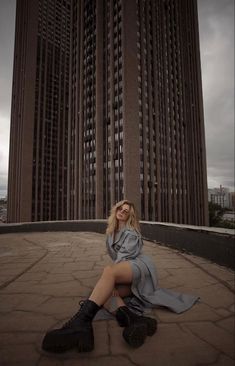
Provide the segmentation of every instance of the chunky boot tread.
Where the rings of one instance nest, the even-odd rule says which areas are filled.
[[[68,321],[59,329],[57,329],[47,332],[43,340],[42,345],[42,349],[46,351],[51,352],[61,353],[69,350],[73,348],[77,348],[78,352],[91,352],[94,348],[94,337],[92,325],[92,320],[100,308],[97,304],[90,300],[85,300],[81,306],[80,310]]]
[[[145,323],[147,326],[147,335],[150,336],[154,335],[157,329],[157,323],[156,319],[155,319],[148,317],[142,316],[144,317],[141,317],[140,321]]]
[[[147,335],[147,330],[146,325],[142,324],[132,324],[124,329],[123,332],[123,337],[128,344],[133,348],[138,348],[143,345]]]
[[[134,322],[137,323],[146,324],[147,328],[147,336],[151,336],[156,332],[157,328],[157,323],[156,319],[149,317],[144,316],[140,316],[132,312],[126,307],[121,307],[117,310],[116,314],[116,318],[120,327],[126,327],[132,323]]]
[[[84,331],[70,333],[66,332],[62,333],[60,329],[58,329],[53,331],[46,334],[43,341],[42,347],[45,351],[62,353],[69,350],[73,348],[77,348],[81,352],[86,352],[90,351],[94,349],[94,339],[92,330],[88,333]]]

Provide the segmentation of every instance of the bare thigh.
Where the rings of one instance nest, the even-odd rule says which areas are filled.
[[[115,284],[131,284],[133,279],[133,274],[131,265],[128,261],[124,261],[113,265],[112,268],[115,280]]]
[[[117,289],[118,295],[119,296],[122,298],[129,296],[132,294],[131,287],[131,285],[125,284],[127,285],[123,284],[119,284],[115,285],[115,287],[116,291]]]

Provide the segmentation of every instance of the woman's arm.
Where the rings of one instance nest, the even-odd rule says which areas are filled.
[[[116,257],[115,263],[119,263],[119,262],[127,260],[136,258],[141,252],[143,244],[142,239],[141,237],[136,234],[131,232],[127,232],[127,233],[121,244],[121,246],[117,254],[117,259]]]

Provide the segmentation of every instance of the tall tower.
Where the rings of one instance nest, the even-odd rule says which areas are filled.
[[[13,85],[11,139],[9,173],[9,191],[8,222],[23,221],[106,218],[112,205],[123,198],[133,200],[143,220],[172,222],[203,225],[208,224],[206,162],[197,9],[196,1],[192,0],[40,0],[28,1],[20,0],[17,5],[15,55]]]
[[[37,0],[21,0],[17,2],[14,64],[13,77],[10,145],[8,199],[8,218],[9,222],[20,221],[49,220],[57,218],[67,219],[67,176],[68,154],[69,87],[71,45],[70,41],[71,33],[71,1]]]

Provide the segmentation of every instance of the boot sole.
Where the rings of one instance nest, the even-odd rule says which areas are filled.
[[[147,329],[147,336],[153,336],[155,333],[157,329],[157,321],[155,319],[151,318],[145,319],[147,318],[136,321],[139,322],[141,324],[142,324],[146,325]],[[118,323],[120,327],[126,327],[129,325],[125,323],[127,322],[121,320],[117,318]]]
[[[79,353],[86,352],[91,352],[94,348],[94,337],[92,340],[88,337],[84,335],[83,336],[79,341],[78,341],[76,346],[77,350]]]
[[[147,328],[145,324],[132,324],[124,329],[123,333],[123,337],[125,340],[131,347],[136,348],[140,347],[144,342],[147,336]]]
[[[149,336],[153,336],[157,330],[157,322],[156,320],[152,318],[149,318],[144,320],[146,324],[147,328],[147,335]]]
[[[77,334],[67,335],[62,336],[47,334],[45,337],[42,344],[42,349],[48,352],[58,353],[62,353],[70,350],[74,348],[77,348],[78,353],[83,352],[89,352],[93,350],[94,348],[94,339],[91,339],[84,334],[80,333],[75,333]]]

